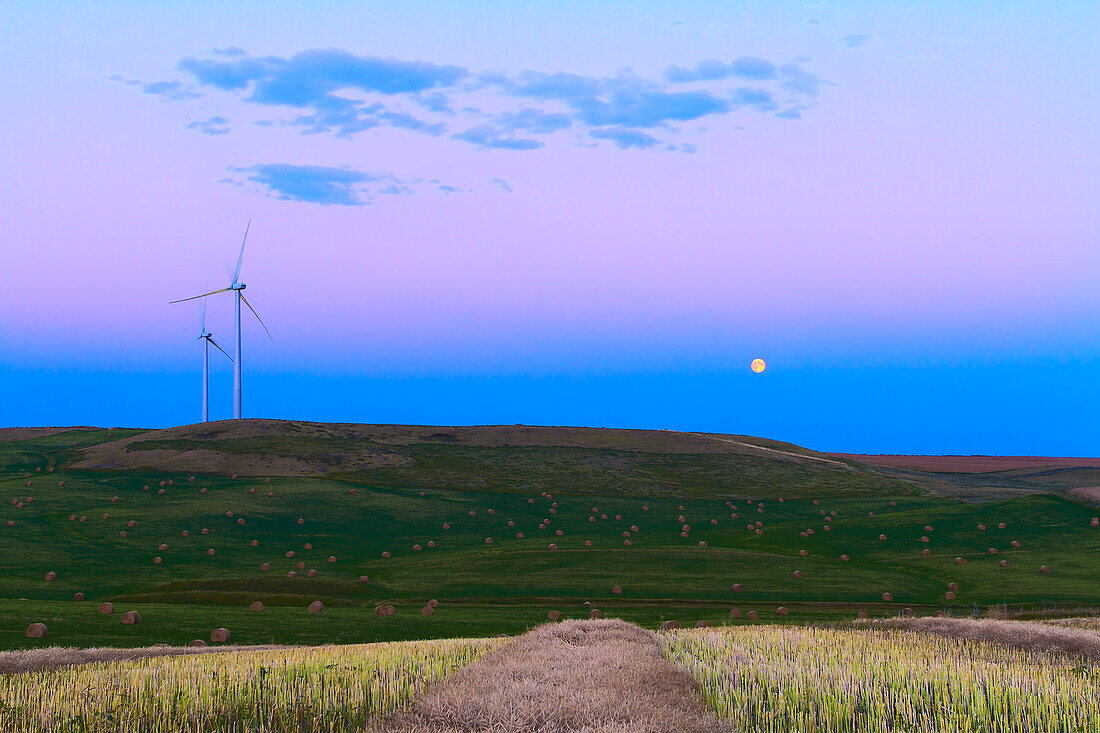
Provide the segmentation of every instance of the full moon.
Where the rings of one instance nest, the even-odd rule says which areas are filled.
[[[766,368],[766,364],[764,360],[759,358],[755,358],[751,363],[751,369],[756,373],[760,373],[764,372]]]

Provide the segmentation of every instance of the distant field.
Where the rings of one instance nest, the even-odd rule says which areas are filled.
[[[1079,467],[1100,468],[1100,458],[1046,457],[1018,456],[966,456],[898,455],[871,455],[834,453],[830,455],[857,463],[913,470],[946,473],[984,473],[1049,467],[1054,468]]]
[[[858,610],[887,615],[905,608],[966,614],[994,604],[1033,609],[1100,604],[1100,529],[1089,526],[1096,509],[1064,495],[1034,494],[977,502],[930,494],[904,481],[788,444],[738,436],[556,428],[409,428],[244,421],[241,426],[218,423],[163,431],[83,429],[0,443],[0,648],[40,647],[47,644],[141,646],[156,643],[184,644],[224,625],[243,644],[320,644],[519,633],[545,620],[552,609],[569,619],[587,616],[594,606],[654,629],[664,620],[722,622],[737,608],[743,625],[754,610],[762,623],[852,618]],[[233,467],[284,456],[297,471],[316,460],[318,475],[233,476]],[[141,461],[160,450],[158,460],[216,462],[227,470],[210,472],[110,466],[108,459]],[[23,632],[36,621],[49,627],[46,639],[28,639]],[[141,611],[141,625],[123,625],[119,619],[125,610]],[[366,454],[387,456],[385,465],[365,468]],[[115,604],[113,615],[95,612],[103,600]],[[420,612],[432,598],[440,603],[431,617]],[[315,599],[326,605],[322,614],[305,612]],[[394,616],[376,616],[379,605],[394,605]],[[961,587],[950,599],[944,595],[953,581]]]

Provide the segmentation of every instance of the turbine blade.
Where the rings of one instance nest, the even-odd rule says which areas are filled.
[[[232,363],[233,358],[218,345],[211,337],[207,337],[207,340],[216,348],[229,358]]]
[[[207,306],[207,302],[204,298],[202,301],[202,306],[200,320],[200,332],[205,333],[206,331],[205,326],[205,322]]]
[[[260,323],[271,340],[273,341],[273,338],[270,333],[266,326],[256,311],[253,307],[243,295],[241,292],[241,299],[247,306]]]
[[[234,274],[233,282],[234,284],[238,282],[243,259],[243,255],[247,238],[248,232],[250,228],[251,219],[249,219],[244,236],[242,241],[242,245]]]
[[[222,289],[187,298],[171,301],[170,300],[170,304],[178,303],[206,297],[210,295],[216,294],[222,292],[226,292],[231,289],[229,288]]]

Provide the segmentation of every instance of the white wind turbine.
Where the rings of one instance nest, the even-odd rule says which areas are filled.
[[[200,334],[195,340],[203,340],[203,349],[202,398],[202,422],[209,422],[209,347],[212,345],[232,360],[227,353],[212,339],[212,333],[206,330],[205,319],[206,315],[207,301],[203,300],[200,324]]]
[[[247,285],[239,280],[240,272],[243,259],[243,255],[251,220],[249,220],[236,266],[232,283],[226,288],[171,302],[176,303],[202,298],[222,292],[233,292],[235,296],[235,346],[234,371],[234,418],[239,420],[242,416],[242,343],[241,302],[243,301],[271,339],[270,333],[256,311],[242,294]]]

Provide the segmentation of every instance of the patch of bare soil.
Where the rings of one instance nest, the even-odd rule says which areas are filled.
[[[1062,653],[1100,659],[1100,634],[1086,629],[1050,625],[1049,623],[990,619],[962,619],[923,617],[919,618],[878,621],[873,623],[916,632],[931,633],[951,638],[965,639],[1000,644],[1039,653]]]
[[[984,473],[1048,467],[1056,468],[1075,467],[1100,467],[1100,458],[1076,457],[989,456],[941,456],[919,455],[871,455],[834,453],[829,455],[853,460],[859,463],[909,470],[942,473]]]
[[[566,621],[539,627],[445,679],[405,711],[384,722],[377,730],[395,733],[480,733],[715,733],[733,730],[729,723],[722,724],[706,710],[695,682],[689,675],[672,667],[662,656],[653,633],[618,620]]]
[[[1091,486],[1087,487],[1080,487],[1072,489],[1068,492],[1070,495],[1079,497],[1100,504],[1100,486]]]
[[[93,430],[96,428],[80,427],[4,427],[0,429],[0,443],[25,440],[61,433],[77,430]]]
[[[153,647],[122,649],[118,648],[90,648],[82,649],[55,647],[28,650],[0,652],[0,674],[7,674],[31,672],[96,663],[135,660],[167,656],[175,656],[242,651],[255,651],[286,648],[285,646],[267,646],[174,647]]]

